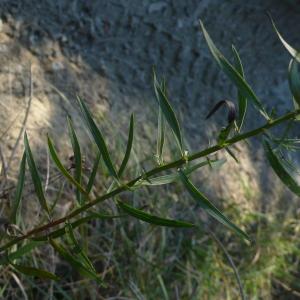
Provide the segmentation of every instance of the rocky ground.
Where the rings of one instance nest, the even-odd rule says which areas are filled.
[[[5,160],[13,166],[18,162],[22,147],[22,143],[15,149],[15,144],[24,123],[30,137],[34,150],[45,156],[45,133],[50,132],[63,154],[66,144],[66,118],[67,112],[78,120],[74,100],[76,94],[83,96],[100,120],[106,119],[118,129],[127,128],[130,112],[135,111],[139,128],[141,148],[146,151],[145,141],[153,141],[156,109],[151,80],[151,68],[156,65],[157,73],[167,78],[170,97],[182,123],[187,142],[194,151],[208,144],[210,135],[225,122],[222,114],[217,114],[212,121],[204,121],[205,115],[216,102],[225,98],[235,100],[235,89],[220,71],[210,55],[199,27],[199,17],[203,21],[219,48],[230,58],[231,44],[236,46],[244,63],[247,78],[268,109],[275,107],[279,113],[291,108],[291,97],[288,90],[287,69],[289,58],[273,31],[266,14],[267,10],[271,12],[279,28],[289,42],[295,46],[300,45],[299,28],[300,13],[296,1],[269,0],[237,1],[206,0],[198,1],[150,1],[146,0],[118,1],[30,1],[0,0],[0,14],[1,68],[0,72],[1,106],[0,115],[1,147]],[[223,198],[234,197],[238,201],[249,204],[251,197],[260,196],[263,191],[268,190],[265,167],[262,161],[262,150],[241,144],[237,150],[242,164],[237,165],[233,160],[215,179],[213,194]],[[247,118],[247,129],[264,121],[251,109]],[[32,99],[27,120],[25,117],[31,91]],[[33,78],[30,82],[30,69]]]

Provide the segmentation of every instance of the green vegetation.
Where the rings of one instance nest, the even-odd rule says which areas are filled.
[[[296,195],[300,195],[300,187],[295,177],[294,166],[284,159],[283,153],[298,150],[299,139],[290,136],[287,129],[280,138],[272,136],[272,127],[295,123],[300,114],[299,105],[300,84],[298,68],[300,54],[286,42],[273,25],[281,41],[292,56],[289,71],[289,81],[295,104],[295,109],[279,117],[269,113],[245,79],[242,63],[237,50],[233,47],[234,64],[230,63],[218,49],[201,22],[201,27],[208,46],[218,65],[238,89],[238,110],[231,100],[220,101],[207,116],[211,117],[223,104],[228,108],[228,123],[215,138],[217,144],[191,154],[187,151],[182,130],[169,98],[165,81],[160,81],[154,72],[154,90],[158,106],[158,124],[156,158],[148,163],[146,171],[141,161],[133,160],[136,123],[133,114],[130,118],[127,144],[122,153],[118,151],[117,163],[112,155],[112,145],[99,127],[84,100],[78,97],[77,101],[83,122],[91,135],[94,152],[85,154],[93,163],[90,170],[84,169],[83,154],[72,120],[68,117],[68,127],[73,154],[71,167],[66,166],[61,160],[54,143],[48,135],[48,148],[53,163],[61,176],[71,187],[74,202],[73,207],[62,216],[57,217],[57,203],[64,201],[62,194],[64,184],[50,198],[45,192],[36,157],[32,150],[26,132],[24,136],[24,154],[22,159],[10,218],[2,221],[3,232],[0,245],[2,282],[0,293],[1,298],[50,299],[104,299],[109,296],[113,299],[207,299],[262,299],[295,297],[300,295],[299,276],[299,254],[300,233],[299,212],[287,204],[284,208],[274,205],[273,211],[262,213],[244,210],[228,199],[222,200],[223,206],[209,199],[195,182],[195,174],[203,168],[216,172],[225,163],[224,159],[215,159],[214,154],[224,149],[238,162],[232,146],[255,136],[260,136],[270,166],[288,189]],[[26,187],[25,183],[29,173],[42,212],[40,222],[32,229],[27,228],[23,221],[21,207],[27,199],[23,192]],[[253,106],[264,119],[262,126],[243,133],[243,127],[248,104]],[[164,156],[168,141],[174,141],[175,147],[174,156],[178,158],[168,162]],[[101,173],[101,185],[98,177]]]

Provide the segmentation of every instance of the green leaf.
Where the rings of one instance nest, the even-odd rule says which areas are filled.
[[[282,43],[286,49],[294,59],[298,61],[300,64],[300,52],[295,49],[288,43],[285,40],[279,32],[270,14],[268,14],[268,15],[270,19],[274,30]]]
[[[250,239],[248,235],[242,230],[234,224],[224,215],[208,200],[206,196],[201,193],[191,182],[184,173],[184,172],[180,170],[179,173],[181,177],[181,179],[184,185],[191,196],[199,203],[200,207],[204,209],[205,211],[222,224],[226,226],[232,230],[236,233],[241,237],[249,241],[250,241]]]
[[[81,185],[81,184],[76,181],[67,170],[63,165],[58,157],[57,153],[51,140],[49,136],[47,136],[48,144],[49,151],[52,158],[57,167],[64,176],[68,179],[70,183],[77,187],[77,188],[82,194],[87,195],[87,193]]]
[[[24,139],[24,147],[25,145],[26,158],[30,173],[31,173],[32,180],[34,185],[35,191],[41,206],[47,213],[49,217],[49,209],[45,198],[41,181],[35,162],[31,151],[26,131],[25,130]]]
[[[72,121],[70,117],[67,118],[68,122],[68,125],[69,133],[73,150],[74,155],[75,169],[75,173],[74,178],[76,182],[80,185],[81,185],[82,162],[81,152],[79,143],[73,125]],[[76,194],[77,202],[81,205],[82,203],[81,192],[77,187]]]
[[[169,184],[174,182],[180,179],[180,175],[177,173],[173,174],[171,174],[159,176],[158,177],[150,178],[141,182],[137,182],[137,186],[144,185],[153,186]],[[219,167],[223,164],[224,164],[226,160],[222,159],[224,160],[209,160],[198,163],[192,166],[188,166],[184,171],[184,172],[187,176],[189,175],[198,169],[204,166],[208,165],[212,167]]]
[[[58,252],[68,263],[82,275],[90,279],[96,280],[98,283],[103,285],[103,283],[100,277],[92,270],[88,268],[79,261],[72,255],[60,244],[52,239],[50,239],[50,243],[56,252]]]
[[[298,196],[300,196],[300,186],[283,166],[280,160],[277,156],[272,149],[270,145],[267,141],[264,141],[264,146],[267,157],[268,160],[272,168],[277,175],[286,186],[294,193]]]
[[[90,131],[99,150],[102,155],[104,162],[111,176],[113,176],[118,182],[119,180],[118,175],[112,163],[107,146],[106,145],[102,134],[98,127],[96,125],[94,121],[90,112],[86,106],[83,100],[79,97],[77,98],[78,102],[85,121]]]
[[[11,222],[15,224],[17,221],[18,209],[20,205],[24,185],[25,177],[26,157],[26,152],[24,151],[21,162],[18,175],[18,181],[15,195],[13,205],[11,216]]]
[[[39,246],[44,244],[44,241],[29,241],[28,243],[23,246],[22,246],[15,251],[8,254],[8,259],[5,257],[0,258],[0,265],[2,265],[6,264],[10,261],[12,261],[21,257],[22,257],[28,253],[29,253],[35,248]]]
[[[48,279],[58,281],[60,278],[54,274],[44,270],[31,267],[24,266],[11,263],[11,264],[15,269],[21,273],[26,275],[38,277],[44,279]]]
[[[134,135],[134,116],[132,113],[130,120],[129,132],[128,136],[128,140],[125,154],[121,164],[120,168],[118,172],[118,177],[121,177],[126,167],[129,160],[132,148]]]
[[[222,128],[219,134],[217,139],[218,145],[222,145],[221,146],[225,144],[228,137],[231,131],[234,127],[234,122],[231,123],[226,126],[227,127]]]
[[[176,227],[193,227],[196,225],[187,222],[174,220],[170,219],[167,219],[155,216],[144,212],[144,211],[134,208],[131,206],[120,201],[118,201],[118,206],[128,214],[136,218],[148,223],[157,225],[161,226]]]
[[[182,155],[183,155],[183,145],[181,133],[179,123],[176,116],[174,111],[167,97],[166,90],[165,88],[160,85],[156,79],[156,76],[154,72],[154,79],[155,93],[157,97],[157,101],[162,112],[170,127],[171,128],[179,147]]]
[[[298,70],[299,65],[297,61],[294,59],[293,58],[290,62],[288,70],[288,77],[290,89],[292,93],[295,106],[296,110],[300,108],[300,79],[299,68]],[[299,120],[300,117],[298,115],[297,119]]]
[[[91,191],[92,187],[93,187],[96,176],[100,161],[101,157],[101,156],[100,152],[98,152],[92,169],[92,171],[90,175],[86,189],[87,193],[89,194]]]
[[[247,98],[252,101],[253,104],[268,121],[270,119],[262,104],[251,88],[245,80],[240,74],[227,60],[223,55],[217,48],[206,30],[201,20],[200,23],[205,39],[212,54],[219,66],[225,73],[229,78],[237,87],[240,92]]]
[[[92,263],[82,248],[79,244],[75,236],[72,225],[68,222],[67,222],[65,230],[66,230],[68,236],[70,241],[73,246],[72,252],[75,252],[78,257],[80,260],[86,267],[94,272],[96,272],[94,267]]]
[[[243,125],[246,114],[247,108],[247,99],[238,89],[238,98],[239,116],[237,122],[237,126],[239,131],[240,131]],[[239,55],[235,47],[232,44],[232,49],[234,56],[234,65],[237,71],[241,76],[242,77],[245,79],[244,71],[242,63]]]
[[[161,108],[159,105],[158,112],[158,120],[157,139],[157,152],[156,157],[157,155],[157,161],[159,165],[162,165],[163,163],[163,152],[165,137],[165,121],[163,113]],[[156,75],[154,69],[153,71],[153,77],[154,89],[156,97],[156,99],[159,99],[159,94],[156,87],[158,83],[157,80]],[[163,89],[164,93],[166,93],[166,89],[165,84]]]
[[[96,213],[90,213],[89,215],[80,219],[76,221],[71,223],[72,228],[74,229],[80,226],[81,225],[86,223],[92,220],[99,219],[112,219],[117,218],[124,217],[124,215],[112,215]],[[64,235],[65,233],[65,227],[62,227],[62,228],[55,230],[54,231],[42,236],[39,236],[32,238],[34,241],[47,241],[49,238],[54,239]]]

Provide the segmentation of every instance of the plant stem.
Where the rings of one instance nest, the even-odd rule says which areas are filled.
[[[33,229],[22,236],[16,238],[10,241],[4,245],[0,247],[0,252],[5,250],[21,241],[39,233],[47,231],[60,224],[77,216],[81,213],[86,211],[97,204],[115,196],[127,190],[140,180],[147,178],[160,173],[167,170],[180,167],[190,161],[209,155],[238,142],[263,133],[267,130],[280,124],[288,120],[294,119],[298,115],[300,115],[300,109],[288,113],[276,119],[270,120],[264,125],[255,129],[242,134],[238,134],[221,145],[218,144],[186,157],[155,168],[120,186],[114,190],[102,196],[98,197],[82,206],[65,216],[59,219],[50,222],[42,226]]]

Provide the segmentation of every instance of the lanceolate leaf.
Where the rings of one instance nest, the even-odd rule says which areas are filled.
[[[234,224],[215,207],[206,197],[206,196],[201,193],[190,181],[184,173],[184,172],[180,170],[179,172],[183,183],[186,188],[191,196],[198,202],[201,208],[202,208],[209,214],[218,221],[231,229],[240,236],[245,239],[249,241],[250,241],[250,239],[248,235],[242,230]]]
[[[92,187],[93,187],[96,176],[100,161],[101,157],[101,156],[100,152],[99,152],[96,157],[92,170],[91,174],[90,175],[86,189],[87,193],[89,194],[91,191]]]
[[[82,162],[81,152],[79,143],[74,129],[72,120],[68,117],[68,125],[69,133],[73,150],[74,156],[75,170],[75,174],[74,179],[81,185]],[[82,203],[81,193],[79,189],[77,187],[76,194],[77,202],[82,205],[81,201]]]
[[[179,123],[176,116],[174,111],[167,97],[166,91],[156,80],[154,81],[155,87],[155,92],[157,95],[157,100],[163,114],[168,123],[171,128],[179,147],[182,154],[183,154],[183,145],[181,133]],[[154,79],[156,78],[155,76]]]
[[[147,180],[142,181],[141,183],[137,183],[137,185],[146,185],[153,186],[169,184],[174,182],[180,179],[180,175],[176,172],[175,174],[164,175],[152,178],[150,178]],[[213,168],[214,167],[219,167],[223,164],[224,164],[226,160],[222,159],[224,160],[209,160],[198,163],[192,166],[188,166],[184,171],[184,172],[187,176],[189,175],[198,169],[204,166],[208,165]]]
[[[78,102],[85,121],[90,131],[99,150],[102,155],[104,162],[111,176],[112,176],[118,181],[119,179],[116,171],[113,165],[110,157],[109,152],[101,132],[95,123],[90,112],[82,99],[78,97]]]
[[[269,117],[263,106],[251,88],[248,84],[240,74],[227,60],[223,55],[217,48],[206,30],[201,20],[200,23],[205,39],[212,54],[216,61],[220,67],[230,79],[237,87],[242,94],[247,98],[252,101],[254,105],[267,120],[269,120]]]
[[[176,227],[193,227],[196,225],[187,222],[174,220],[170,219],[167,219],[155,216],[144,212],[144,211],[134,208],[131,206],[120,201],[118,201],[118,206],[128,214],[136,218],[148,223],[157,225],[161,226]]]
[[[71,183],[76,186],[81,193],[87,195],[87,193],[84,189],[71,175],[63,165],[58,157],[57,153],[51,140],[49,136],[47,137],[48,141],[48,146],[50,154],[53,160],[57,167],[60,171],[70,182]]]
[[[56,281],[60,279],[59,277],[54,274],[47,271],[31,267],[24,266],[11,263],[12,266],[18,271],[28,276],[33,276],[38,277],[44,279],[56,280]]]
[[[104,284],[100,278],[94,271],[94,270],[88,268],[79,261],[72,255],[60,244],[52,239],[50,239],[50,243],[54,249],[56,251],[74,268],[81,274],[86,277],[95,280],[100,284]]]
[[[118,172],[118,176],[121,177],[126,167],[129,160],[132,148],[134,135],[134,116],[132,113],[130,120],[129,132],[128,136],[128,140],[125,154],[119,170]]]
[[[239,131],[240,131],[243,125],[244,120],[246,115],[247,107],[247,99],[238,89],[238,98],[239,116],[237,122],[237,127]],[[233,46],[232,45],[232,49],[234,56],[234,64],[236,69],[243,78],[245,79],[243,66],[239,55],[235,47]]]
[[[86,223],[92,220],[100,219],[101,220],[112,219],[124,217],[124,215],[112,215],[96,213],[90,213],[89,215],[71,223],[72,228],[74,229],[80,226],[81,225]],[[39,241],[37,242],[43,241],[47,241],[49,238],[54,239],[64,235],[65,233],[65,227],[62,227],[62,228],[55,230],[52,232],[48,234],[41,236],[39,236],[32,238],[35,241]]]
[[[23,246],[22,246],[15,251],[8,254],[8,257],[3,256],[5,257],[0,258],[0,265],[3,265],[9,263],[9,262],[24,256],[25,255],[29,253],[35,248],[39,246],[44,244],[44,241],[29,241],[28,243]],[[45,240],[46,242],[46,239]]]
[[[157,160],[159,165],[163,164],[163,152],[165,137],[165,119],[161,108],[159,105],[158,112],[158,120],[157,139]],[[154,89],[157,101],[159,101],[159,94],[157,89],[157,85],[159,85],[159,84],[156,77],[155,71],[153,71],[153,77]],[[164,93],[166,93],[166,91],[165,82],[163,88]]]
[[[22,196],[23,189],[25,177],[26,158],[26,154],[24,150],[19,170],[18,181],[15,196],[12,210],[11,217],[11,221],[12,223],[16,223],[17,219],[18,209],[19,208]]]
[[[32,153],[30,147],[26,131],[25,133],[24,138],[24,143],[26,155],[26,158],[27,162],[34,186],[36,194],[42,207],[47,213],[49,216],[49,209],[45,198],[41,181]]]
[[[288,72],[288,76],[290,89],[292,93],[294,100],[297,104],[297,108],[299,108],[300,104],[300,82],[299,63],[294,59],[293,58],[290,62]]]
[[[273,26],[274,30],[278,36],[280,40],[286,49],[290,54],[293,58],[295,58],[300,64],[300,52],[295,49],[288,43],[285,40],[279,32],[270,14],[269,13],[269,17]]]
[[[75,236],[72,225],[69,223],[67,223],[66,226],[66,231],[71,243],[72,243],[73,247],[72,252],[76,252],[76,253],[80,259],[80,260],[87,268],[93,270],[91,271],[96,272],[94,267],[92,263],[79,244]]]
[[[268,160],[270,164],[274,171],[284,184],[294,193],[298,196],[300,196],[300,187],[299,185],[283,166],[280,160],[277,156],[272,149],[270,145],[267,141],[264,141],[264,146]]]

